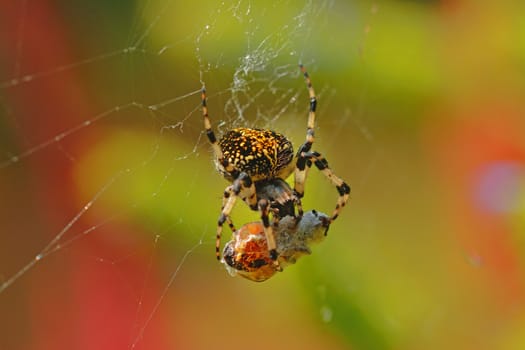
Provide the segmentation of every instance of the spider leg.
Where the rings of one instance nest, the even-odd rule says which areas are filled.
[[[309,111],[307,126],[306,141],[303,145],[305,148],[305,152],[309,152],[314,141],[315,116],[317,101],[316,95],[314,90],[312,84],[310,77],[304,66],[301,64],[299,65],[301,72],[302,72],[306,82],[310,100]]]
[[[231,219],[230,214],[236,202],[237,198],[243,199],[253,210],[257,210],[256,191],[253,182],[248,174],[241,172],[238,177],[234,180],[233,184],[227,187],[223,195],[223,203],[218,221],[216,237],[216,256],[219,261],[221,259],[220,248],[220,243],[222,235],[222,231],[224,223],[227,222],[233,233],[236,231],[235,227]]]
[[[318,152],[306,152],[302,151],[304,144],[299,151],[296,165],[295,178],[295,184],[294,191],[300,199],[304,194],[304,185],[306,178],[307,172],[313,162],[315,165],[336,188],[339,194],[336,206],[331,217],[329,218],[330,223],[338,217],[340,212],[347,202],[350,194],[350,186],[335,174],[329,167],[327,160]]]
[[[266,237],[269,254],[274,263],[274,266],[277,271],[282,271],[282,270],[277,259],[278,255],[276,248],[277,248],[274,234],[272,226],[271,227],[269,217],[270,205],[268,199],[260,199],[258,203],[259,210],[261,213],[261,219],[263,224],[265,236]]]
[[[302,150],[304,145],[299,149],[294,176],[294,188],[293,192],[297,210],[298,211],[297,220],[298,222],[302,217],[304,213],[301,200],[304,195],[304,186],[308,172],[311,166],[312,162],[305,157],[299,156],[304,153]]]
[[[270,205],[270,210],[269,210],[272,214],[272,226],[277,229],[280,221],[280,213],[278,209],[274,208]]]
[[[211,127],[211,122],[208,114],[206,88],[203,85],[201,92],[202,113],[203,113],[204,126],[209,142],[211,143],[214,155],[217,162],[223,166],[226,172],[236,175],[236,170],[234,166],[226,159],[225,159],[222,151],[217,141],[217,139]]]
[[[297,154],[298,155],[295,174],[294,198],[296,207],[298,212],[297,222],[303,217],[303,210],[301,200],[304,194],[304,185],[307,173],[311,166],[311,161],[306,158],[301,158],[300,155],[310,151],[315,138],[315,115],[317,104],[317,98],[309,75],[305,67],[301,63],[299,67],[305,79],[310,99],[309,110],[307,125],[306,140],[300,148]]]
[[[225,191],[224,191],[222,204],[221,209],[221,214],[227,202],[230,197],[231,192],[232,194],[233,189],[233,185],[229,186],[228,186]],[[232,232],[236,232],[236,229],[232,221],[230,216],[227,216],[226,222],[227,222]]]

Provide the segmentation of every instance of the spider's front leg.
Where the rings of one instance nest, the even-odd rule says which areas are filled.
[[[270,202],[266,199],[260,199],[258,203],[258,207],[261,214],[261,218],[267,243],[269,255],[273,261],[274,267],[277,271],[282,271],[278,261],[278,254],[276,248],[277,248],[273,229],[270,223],[269,215],[270,207]],[[278,222],[279,221],[275,221],[274,224]]]
[[[249,175],[244,172],[241,172],[231,185],[226,188],[223,195],[223,203],[218,221],[216,237],[216,256],[219,262],[221,258],[220,247],[220,243],[222,235],[222,231],[224,223],[227,222],[232,231],[233,232],[237,231],[231,219],[230,214],[234,206],[236,201],[239,197],[245,201],[249,205],[252,210],[257,210],[257,206],[256,189]]]
[[[319,153],[314,151],[304,151],[309,148],[309,145],[305,146],[306,142],[300,149],[298,153],[297,163],[296,163],[294,192],[298,198],[302,198],[304,194],[304,186],[306,179],[307,173],[313,162],[315,165],[336,188],[339,195],[336,205],[332,215],[329,220],[331,224],[338,216],[340,212],[347,202],[350,194],[350,186],[340,178],[329,168],[327,160]]]

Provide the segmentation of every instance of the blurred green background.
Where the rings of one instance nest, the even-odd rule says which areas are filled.
[[[525,5],[516,2],[442,1],[209,1],[190,3],[166,0],[134,1],[23,1],[0,5],[0,349],[283,349],[523,349],[525,345],[525,239]],[[323,243],[313,248],[313,254],[260,285],[228,274],[214,258],[215,227],[226,182],[214,171],[210,147],[203,132],[199,90],[206,83],[210,116],[218,135],[234,126],[273,128],[287,135],[297,148],[304,139],[309,98],[297,65],[306,64],[319,98],[315,149],[325,155],[334,171],[352,186],[351,200]],[[331,213],[338,194],[315,168],[309,175],[303,207]],[[258,217],[241,202],[232,213],[237,227]]]

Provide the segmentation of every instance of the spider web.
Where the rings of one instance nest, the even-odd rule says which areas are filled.
[[[350,72],[362,63],[369,26],[377,9],[375,5],[340,4],[332,1],[282,1],[270,3],[235,1],[183,4],[170,0],[113,3],[74,1],[65,5],[26,1],[0,6],[5,57],[0,60],[0,190],[2,194],[0,229],[0,348],[207,348],[230,340],[223,335],[231,322],[255,322],[281,315],[280,306],[271,303],[293,295],[299,287],[283,277],[272,285],[248,285],[246,281],[230,278],[213,256],[215,226],[225,182],[214,172],[208,143],[203,132],[199,89],[206,84],[213,127],[219,135],[235,125],[276,129],[289,136],[297,148],[305,136],[308,94],[297,63],[304,63],[310,71],[319,99],[317,144],[343,178],[353,166],[337,166],[347,159],[331,152],[349,147],[348,134],[370,150],[359,174],[353,174],[352,184],[363,188],[381,153],[362,113],[364,86],[350,80]],[[329,212],[335,203],[335,192],[319,174],[312,174],[303,206]],[[312,335],[288,338],[306,348],[317,348],[318,343],[343,348],[344,344],[314,328],[315,322],[306,320],[296,326],[312,330]],[[266,337],[298,318],[288,315],[252,337]],[[258,217],[242,205],[236,206],[232,219],[239,225]],[[292,301],[287,313],[306,316],[305,301]],[[255,298],[266,298],[267,292],[273,295],[264,307],[252,305]],[[247,325],[235,325],[247,336],[238,341],[249,341],[252,329]],[[318,319],[329,321],[332,310],[324,305]],[[352,86],[354,102],[349,102],[341,89]],[[261,349],[273,343],[271,337],[260,341]],[[347,22],[344,35],[335,27]]]

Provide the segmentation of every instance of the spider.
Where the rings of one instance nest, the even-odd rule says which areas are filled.
[[[317,101],[310,77],[304,66],[300,63],[299,67],[306,82],[310,100],[305,143],[300,146],[295,157],[292,144],[285,136],[272,130],[247,128],[236,128],[229,131],[218,141],[212,128],[207,106],[206,90],[204,85],[201,92],[202,111],[205,131],[213,151],[215,165],[219,173],[231,183],[224,191],[220,216],[219,216],[216,235],[216,258],[221,261],[220,244],[224,222],[228,224],[233,233],[237,231],[230,216],[237,199],[243,200],[252,210],[260,212],[264,233],[266,239],[269,256],[276,270],[280,271],[276,242],[269,216],[272,215],[273,226],[278,227],[279,219],[292,215],[298,223],[303,215],[301,200],[304,195],[305,179],[313,163],[336,188],[339,195],[332,215],[328,220],[326,227],[337,218],[342,208],[347,203],[351,188],[329,168],[327,160],[319,153],[311,150],[314,140],[315,114]],[[294,173],[294,186],[293,190],[284,180]]]
[[[279,270],[273,263],[269,255],[267,242],[264,232],[264,225],[260,222],[253,222],[244,225],[234,233],[232,240],[226,243],[223,252],[223,262],[231,275],[238,275],[256,282],[261,282],[270,278]],[[310,244],[319,242],[324,239],[329,223],[329,216],[313,210],[304,213],[302,219],[298,222],[291,216],[286,216],[279,221],[278,225],[273,227],[273,234],[275,235],[279,266],[282,269],[289,265],[294,264],[301,256],[310,254]]]

